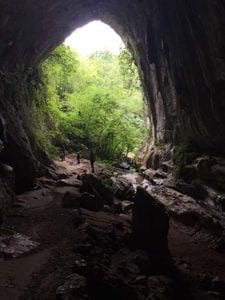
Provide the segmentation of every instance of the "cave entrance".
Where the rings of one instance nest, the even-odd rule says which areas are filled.
[[[118,160],[131,160],[136,156],[144,139],[147,135],[146,124],[147,117],[143,94],[136,65],[131,54],[125,47],[121,39],[111,27],[99,21],[94,21],[78,29],[67,38],[64,43],[52,52],[42,65],[44,76],[47,86],[46,92],[54,130],[50,130],[52,134],[50,141],[50,145],[46,148],[47,152],[51,151],[60,153],[62,148],[74,151],[82,151],[82,155],[88,155],[90,149],[94,149],[100,159],[113,161]],[[37,128],[39,141],[43,149],[46,147],[46,142],[49,132],[47,128]],[[41,119],[39,123],[44,123]]]
[[[64,43],[69,46],[81,55],[84,56],[89,56],[94,53],[98,51],[103,51],[107,50],[114,54],[119,54],[121,49],[126,48],[121,38],[110,26],[103,22],[98,20],[89,22],[83,26],[78,28],[71,34],[66,38]]]

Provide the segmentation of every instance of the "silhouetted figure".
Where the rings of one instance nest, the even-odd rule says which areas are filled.
[[[91,170],[93,174],[94,172],[94,168],[95,156],[93,150],[91,150],[90,153],[90,162],[92,170]]]
[[[65,154],[65,150],[63,147],[60,152],[59,156],[62,162],[63,161],[65,160],[66,152]]]
[[[78,150],[77,155],[77,164],[80,164],[80,152]]]

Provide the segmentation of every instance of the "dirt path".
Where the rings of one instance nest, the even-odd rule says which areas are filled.
[[[74,247],[78,238],[77,234],[73,229],[71,210],[62,208],[62,196],[69,187],[56,187],[54,181],[42,179],[42,188],[28,192],[18,197],[20,206],[13,209],[7,220],[7,227],[30,237],[35,241],[40,243],[40,246],[33,251],[21,257],[10,259],[6,259],[0,258],[0,300],[35,299],[55,299],[55,292],[58,286],[64,282],[65,277],[73,272],[73,262],[75,258]],[[171,221],[169,237],[169,244],[172,255],[176,264],[180,268],[184,268],[214,276],[218,276],[225,281],[225,259],[224,254],[220,254],[208,248],[206,244],[197,240],[194,236],[183,227]],[[66,175],[76,179],[78,175],[90,171],[90,167],[88,161],[82,161],[80,165],[75,165],[72,157],[64,162],[55,162],[58,168],[58,172],[62,178]],[[96,166],[96,172],[100,170],[100,166]],[[105,211],[103,214],[107,217],[107,213]]]

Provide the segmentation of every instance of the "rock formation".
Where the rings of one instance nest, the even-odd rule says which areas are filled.
[[[58,0],[38,1],[32,0],[21,3],[15,0],[0,0],[0,138],[7,140],[5,149],[1,156],[1,161],[10,165],[15,169],[17,190],[21,190],[32,184],[37,174],[44,171],[41,162],[47,163],[47,160],[36,144],[31,132],[29,115],[32,105],[32,99],[25,93],[21,84],[24,72],[30,68],[37,68],[41,61],[76,28],[95,19],[99,19],[112,26],[120,35],[131,51],[139,68],[140,76],[154,127],[153,131],[155,140],[161,142],[182,143],[186,141],[192,142],[201,149],[217,152],[224,154],[225,144],[224,102],[225,88],[225,5],[223,0],[188,1],[144,0],[123,1],[113,0]],[[26,77],[25,85],[35,78],[35,72]]]

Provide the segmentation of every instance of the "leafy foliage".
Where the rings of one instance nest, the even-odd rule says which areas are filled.
[[[101,52],[97,52],[88,58],[81,58],[69,48],[62,45],[50,54],[50,55],[43,63],[41,68],[42,88],[47,99],[45,103],[41,102],[36,104],[36,113],[42,125],[38,131],[39,139],[41,143],[52,144],[59,147],[66,144],[76,150],[84,148],[94,148],[101,159],[115,159],[129,152],[135,153],[143,140],[146,133],[143,118],[143,110],[142,95],[138,84],[134,84],[132,80],[132,73],[129,74],[130,80],[124,77],[126,67],[131,68],[124,52],[119,57],[114,55],[107,51]]]
[[[172,158],[173,160],[173,162],[176,167],[177,175],[180,176],[182,175],[182,172],[185,166],[192,163],[195,158],[197,157],[197,153],[196,152],[191,144],[180,144],[175,147]]]
[[[132,92],[140,88],[140,83],[137,68],[133,57],[130,52],[127,48],[123,48],[125,49],[122,49],[119,55],[119,63],[121,75],[123,76],[124,88]]]

